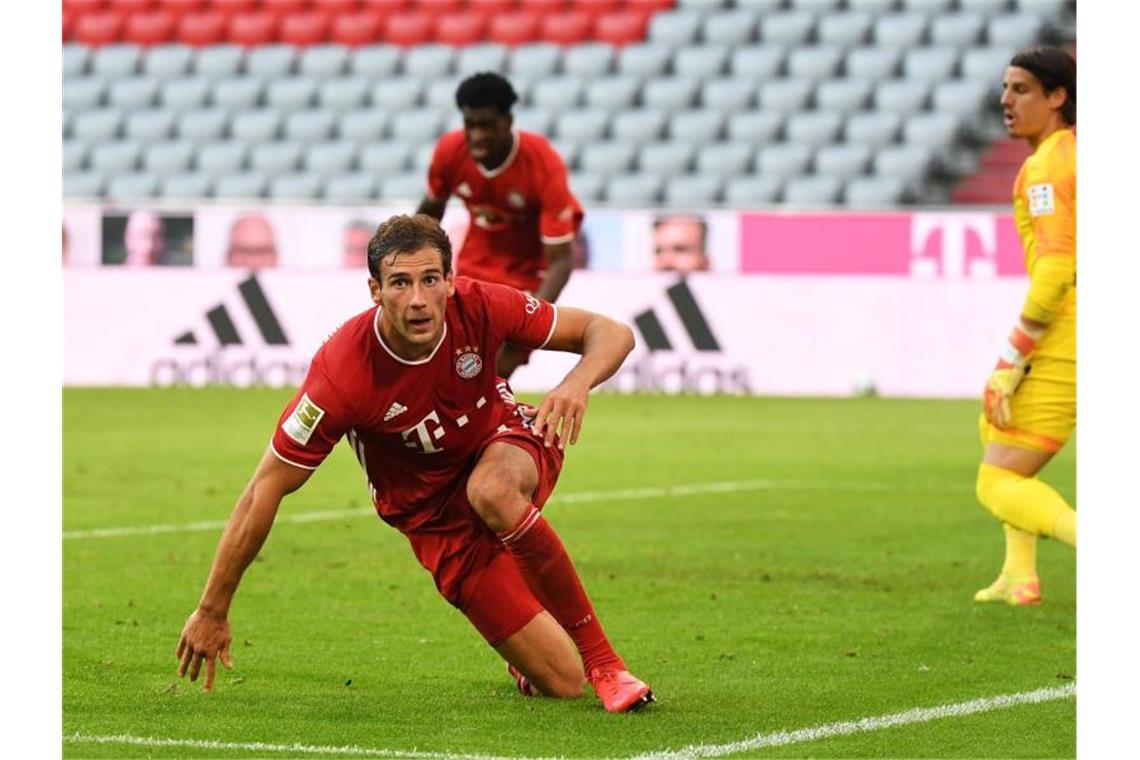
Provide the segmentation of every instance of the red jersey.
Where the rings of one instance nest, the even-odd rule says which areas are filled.
[[[462,198],[470,214],[471,224],[457,259],[456,272],[485,281],[507,284],[533,293],[542,282],[546,264],[543,244],[570,242],[578,232],[584,211],[569,189],[565,165],[548,141],[539,134],[515,130],[511,152],[501,166],[489,171],[471,157],[463,129],[445,134],[437,143],[428,176],[428,196],[433,200],[446,200],[452,193]]]

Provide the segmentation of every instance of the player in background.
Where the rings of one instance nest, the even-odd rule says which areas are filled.
[[[1006,545],[1005,561],[997,580],[975,594],[975,601],[1028,605],[1041,603],[1036,557],[1037,536],[1052,537],[1076,547],[1076,513],[1059,493],[1036,476],[1068,439],[1076,426],[1076,136],[1076,63],[1066,51],[1038,46],[1015,54],[1005,72],[1001,100],[1008,135],[1026,140],[1033,152],[1022,165],[1014,185],[1013,206],[1031,284],[1019,317],[985,388],[980,426],[985,453],[977,475],[977,498],[1003,523]]]
[[[555,302],[566,284],[573,268],[571,244],[581,225],[584,211],[569,189],[566,166],[544,136],[513,129],[512,107],[519,99],[509,81],[495,73],[478,73],[462,81],[455,96],[465,127],[442,136],[436,146],[428,175],[427,193],[416,211],[441,220],[451,194],[461,197],[470,214],[470,228],[458,254],[457,273],[483,281],[504,284],[531,293],[543,301]],[[528,359],[529,351],[508,343],[497,359],[497,373],[505,378]]]
[[[564,545],[540,512],[558,479],[566,444],[578,441],[590,389],[612,375],[635,345],[630,328],[598,314],[550,304],[510,287],[452,276],[450,240],[433,218],[395,216],[380,226],[368,245],[369,286],[375,306],[348,320],[317,351],[305,381],[283,413],[269,445],[223,532],[203,594],[178,643],[179,674],[195,679],[205,663],[205,691],[212,689],[217,658],[230,667],[228,611],[242,575],[266,539],[283,496],[300,488],[343,436],[348,441],[367,477],[371,498],[380,517],[406,535],[419,562],[432,574],[440,594],[460,610],[505,661],[522,694],[578,698],[588,680],[609,712],[628,712],[654,700],[648,686],[630,674],[606,637]],[[534,418],[523,412],[489,361],[506,339],[532,349],[544,348],[579,353],[581,360],[543,400]]]

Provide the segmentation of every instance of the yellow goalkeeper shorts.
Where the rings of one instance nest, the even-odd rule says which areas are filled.
[[[1037,356],[1029,362],[1029,372],[1011,399],[1011,426],[1005,430],[998,430],[981,415],[979,424],[983,446],[991,442],[1021,448],[1050,452],[1056,452],[1066,443],[1076,426],[1076,361],[1046,356]]]

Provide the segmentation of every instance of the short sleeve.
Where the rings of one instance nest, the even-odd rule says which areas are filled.
[[[541,241],[545,244],[553,244],[569,242],[576,236],[584,216],[582,207],[569,189],[567,168],[552,147],[546,147],[544,165],[544,176],[540,180],[542,188],[539,228]]]
[[[328,379],[318,353],[304,382],[282,413],[271,441],[272,452],[284,462],[305,469],[316,469],[332,450],[335,445],[350,427],[350,412],[339,391]]]
[[[496,334],[507,340],[529,348],[540,349],[549,341],[557,322],[557,311],[553,304],[511,287],[489,283],[480,283],[489,319]]]
[[[450,142],[446,136],[438,141],[434,150],[428,173],[427,186],[427,193],[429,198],[437,201],[446,200],[451,194],[454,184],[454,180],[451,169],[453,153]]]

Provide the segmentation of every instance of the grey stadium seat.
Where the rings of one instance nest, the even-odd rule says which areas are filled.
[[[807,10],[821,15],[832,14],[839,10],[841,6],[845,4],[845,0],[788,0],[787,5],[794,10]]]
[[[657,140],[664,132],[668,117],[667,113],[660,109],[643,108],[638,110],[622,111],[615,115],[611,123],[611,133],[614,139],[630,142],[641,143]]]
[[[253,146],[250,156],[250,168],[257,172],[263,172],[269,176],[293,172],[300,164],[302,153],[302,146],[295,142],[273,142]]]
[[[823,15],[819,22],[817,34],[820,43],[827,45],[852,46],[861,44],[868,39],[873,20],[872,14],[865,12],[851,11],[840,13],[828,13]]]
[[[403,55],[403,71],[405,75],[425,80],[436,79],[450,74],[454,58],[454,50],[448,46],[436,44],[425,44],[409,48]]]
[[[803,47],[792,51],[788,58],[787,69],[789,77],[817,80],[830,78],[836,74],[845,54],[845,50],[838,46],[815,45]]]
[[[707,145],[700,148],[697,153],[695,165],[697,174],[723,178],[747,173],[755,152],[753,145],[748,142],[724,142]]]
[[[299,58],[298,69],[301,75],[308,76],[323,80],[342,76],[347,69],[349,57],[349,49],[339,45],[317,45],[302,51]]]
[[[163,106],[182,111],[201,108],[207,104],[212,90],[212,80],[203,76],[194,76],[174,79],[165,82],[160,93],[160,100]]]
[[[172,110],[159,109],[161,110],[145,110],[132,113],[127,118],[124,130],[127,137],[146,142],[165,140],[174,134],[178,115]]]
[[[846,76],[855,78],[878,79],[886,79],[892,77],[897,73],[901,59],[901,51],[891,48],[867,47],[852,49],[848,54],[844,63],[844,69]]]
[[[225,133],[228,127],[230,119],[228,111],[220,108],[211,108],[207,109],[197,109],[185,112],[178,117],[177,132],[179,137],[200,143],[204,143],[220,139]]]
[[[443,128],[444,121],[436,109],[413,109],[396,113],[392,119],[391,130],[393,137],[411,143],[434,140],[440,136]]]
[[[393,77],[376,81],[370,88],[371,96],[371,103],[376,106],[391,111],[414,108],[418,106],[422,100],[423,84],[418,78]]]
[[[228,174],[220,176],[215,180],[213,192],[216,197],[232,199],[253,199],[265,196],[268,185],[268,178],[263,174],[252,172],[235,174]]]
[[[1004,46],[978,48],[966,51],[961,62],[962,78],[990,83],[999,86],[1009,62],[1016,53],[1017,49]]]
[[[738,207],[746,207],[752,205],[773,203],[778,200],[782,187],[782,182],[773,177],[757,176],[732,177],[725,184],[723,195],[725,203]]]
[[[154,77],[133,77],[114,81],[110,86],[108,94],[108,101],[111,105],[129,110],[134,110],[148,108],[155,103],[159,91],[160,81]]]
[[[95,198],[101,195],[106,184],[106,177],[102,172],[92,171],[65,173],[63,177],[63,193],[66,198]]]
[[[580,143],[604,139],[609,124],[610,112],[602,109],[583,109],[565,112],[558,117],[556,133],[559,139]]]
[[[578,165],[578,157],[582,147],[579,143],[567,140],[554,139],[550,141],[555,151],[562,159],[568,170],[576,169]]]
[[[367,101],[371,80],[364,77],[347,77],[338,79],[331,79],[322,83],[318,89],[317,100],[322,107],[339,111],[345,111],[358,108],[364,105]]]
[[[236,174],[244,170],[249,152],[249,148],[244,142],[236,141],[217,141],[200,147],[196,156],[196,166],[198,171],[213,176],[221,174]]]
[[[455,61],[455,73],[465,76],[484,71],[494,71],[499,72],[504,70],[507,58],[507,48],[503,45],[495,43],[484,43],[472,45],[459,50]]]
[[[723,130],[725,118],[719,112],[704,110],[697,110],[676,113],[669,123],[669,137],[673,140],[684,142],[696,145],[705,145],[718,139]]]
[[[638,157],[638,167],[641,171],[668,176],[685,173],[689,171],[693,163],[696,149],[690,144],[671,142],[661,142],[643,145],[640,150]]]
[[[815,99],[816,109],[849,113],[863,109],[870,101],[873,88],[873,81],[866,79],[844,78],[823,82],[816,88]]]
[[[859,113],[851,115],[847,120],[844,130],[845,142],[880,147],[892,144],[896,141],[900,131],[902,120],[900,114],[888,112],[873,111],[866,113]]]
[[[616,70],[620,74],[645,78],[664,75],[673,55],[673,50],[670,46],[658,43],[636,43],[623,47],[617,55]]]
[[[756,174],[766,177],[771,177],[784,180],[807,172],[813,155],[812,149],[805,145],[783,143],[762,147],[756,155],[753,165]]]
[[[702,37],[705,42],[713,44],[737,46],[742,45],[756,38],[757,16],[755,9],[750,6],[731,10],[707,14],[702,23]]]
[[[986,37],[990,45],[1000,45],[1019,48],[1024,48],[1038,41],[1042,34],[1046,25],[1044,20],[1038,16],[1019,13],[1002,16],[994,16],[988,23],[986,27]]]
[[[375,78],[392,76],[397,70],[401,57],[401,49],[395,46],[382,44],[358,48],[351,53],[348,65],[352,75]]]
[[[702,22],[702,14],[695,11],[683,10],[667,11],[653,13],[649,23],[647,37],[651,41],[674,46],[686,45],[696,40]]]
[[[412,151],[407,143],[395,141],[384,141],[365,146],[360,152],[359,165],[362,171],[372,172],[380,175],[400,173],[410,169]]]
[[[651,80],[645,86],[642,91],[642,100],[645,107],[674,112],[688,108],[695,104],[700,86],[700,80],[692,77],[676,77]]]
[[[195,146],[191,141],[158,142],[146,148],[143,159],[143,165],[148,171],[161,175],[169,175],[181,173],[187,171],[192,165],[195,153]]]
[[[704,81],[701,86],[700,101],[702,106],[727,114],[748,110],[753,106],[754,88],[752,80],[741,78],[726,78]]]
[[[212,95],[212,103],[217,106],[225,108],[232,111],[256,108],[261,104],[265,89],[265,78],[258,76],[250,76],[237,78],[222,80],[215,85]]]
[[[813,84],[810,80],[796,79],[780,79],[762,83],[759,88],[758,97],[761,108],[774,110],[784,114],[789,114],[805,109],[812,92]]]
[[[836,145],[822,148],[815,154],[814,161],[815,173],[846,179],[864,174],[869,167],[873,152],[872,148],[866,145]]]
[[[1046,17],[1055,17],[1064,15],[1069,12],[1070,8],[1075,8],[1075,0],[1015,0],[1014,5],[1018,12]]]
[[[931,44],[944,45],[970,46],[975,44],[980,38],[985,25],[985,18],[977,14],[960,12],[934,19],[930,28]]]
[[[629,76],[619,76],[599,78],[589,82],[585,89],[585,101],[588,106],[611,110],[617,110],[632,107],[637,97],[638,92],[641,86],[639,79]]]
[[[375,197],[378,183],[376,177],[367,173],[345,173],[332,176],[326,181],[324,189],[324,196],[327,201],[334,202],[349,203],[368,200]]]
[[[287,115],[284,127],[285,139],[308,143],[320,142],[330,138],[334,130],[337,116],[334,111],[314,109],[294,112]]]
[[[341,115],[337,124],[337,131],[341,139],[352,141],[358,144],[363,144],[381,139],[385,132],[390,118],[385,112],[375,109],[359,109],[345,112]]]
[[[62,54],[62,74],[64,79],[68,79],[80,77],[87,73],[91,58],[91,49],[84,45],[71,43],[63,45]]]
[[[422,173],[415,172],[411,173],[393,174],[381,179],[381,196],[387,199],[404,199],[419,200],[426,193],[426,177]]]
[[[697,175],[682,175],[668,178],[665,184],[663,194],[664,201],[667,205],[681,207],[704,207],[716,203],[722,193],[724,182],[721,178]]]
[[[519,130],[548,135],[552,134],[555,121],[554,113],[548,109],[540,108],[517,108],[513,110],[513,126]]]
[[[784,125],[784,117],[780,114],[760,110],[743,112],[731,115],[728,119],[726,127],[727,138],[734,141],[749,141],[758,146],[767,144],[776,140]]]
[[[979,113],[986,105],[997,108],[1000,93],[997,87],[989,82],[963,79],[944,83],[936,86],[933,95],[933,107],[935,111],[968,116]]]
[[[284,77],[291,74],[295,66],[297,58],[297,49],[289,45],[275,44],[270,44],[252,48],[247,55],[245,63],[245,69],[248,75],[266,77],[270,79]]]
[[[640,174],[627,174],[610,177],[606,184],[605,199],[610,203],[618,205],[646,207],[656,205],[661,197],[663,181],[658,175]]]
[[[843,188],[843,184],[838,178],[829,176],[792,177],[785,185],[783,191],[783,200],[785,204],[810,206],[823,205],[831,205],[839,202]]]
[[[243,140],[249,143],[262,143],[276,139],[280,131],[283,119],[281,111],[268,109],[256,110],[236,114],[233,118],[230,125],[230,132],[234,139]]]
[[[734,4],[732,0],[677,0],[676,5],[679,9],[694,10],[702,13],[709,14],[722,10]],[[782,0],[752,0],[752,3],[766,7],[770,6],[774,7],[779,5]]]
[[[930,148],[912,145],[907,145],[882,149],[876,152],[872,163],[875,176],[896,177],[908,181],[914,181],[921,180],[929,170],[933,161],[933,154]]]
[[[91,63],[91,67],[93,74],[115,79],[132,76],[139,71],[142,57],[142,49],[139,45],[125,44],[112,44],[100,48],[94,51]]]
[[[920,111],[925,107],[930,91],[930,85],[925,82],[904,80],[883,81],[876,89],[874,95],[874,105],[877,110],[886,112],[907,114]]]
[[[924,40],[929,22],[925,16],[918,14],[883,15],[874,22],[874,39],[876,46],[891,48],[910,48],[920,45]]]
[[[959,55],[956,47],[933,47],[907,51],[903,57],[903,70],[905,77],[912,81],[937,82],[952,78],[956,69]]]
[[[551,43],[530,43],[518,46],[509,52],[509,68],[511,76],[522,75],[533,78],[540,78],[552,76],[557,69],[562,56],[562,52],[560,47]]]
[[[766,43],[772,43],[784,45],[801,45],[807,42],[811,35],[816,23],[815,13],[800,11],[791,11],[770,14],[762,17],[760,23],[760,37]]]
[[[568,47],[563,55],[562,64],[562,70],[566,74],[586,79],[597,78],[608,76],[613,68],[614,63],[615,51],[612,45],[604,43],[584,43]]]
[[[193,65],[194,72],[201,76],[220,78],[237,76],[240,72],[245,59],[245,51],[241,46],[226,44],[208,46],[201,48],[196,52]]]
[[[930,16],[939,16],[946,15],[952,12],[956,0],[900,0],[901,8],[902,12],[924,14]]]
[[[847,7],[854,11],[870,13],[874,15],[884,14],[895,9],[897,4],[897,0],[847,0]]]
[[[411,169],[420,172],[426,177],[434,155],[434,144],[429,142],[421,144],[412,151],[412,156]]]
[[[284,175],[272,178],[269,183],[268,194],[269,198],[280,199],[309,200],[321,196],[322,179],[319,175],[308,173]]]
[[[319,82],[314,78],[301,76],[275,80],[270,82],[267,87],[265,96],[267,105],[274,108],[279,108],[286,111],[305,109],[314,103]]]
[[[903,127],[904,142],[909,145],[927,146],[935,149],[949,147],[954,144],[960,133],[962,125],[961,117],[953,114],[939,113],[918,114],[905,120]]]
[[[606,178],[602,175],[587,173],[570,173],[567,178],[571,191],[579,201],[584,203],[601,200]]]
[[[353,144],[337,141],[329,141],[315,144],[309,146],[304,155],[304,166],[306,171],[319,173],[324,176],[347,173],[353,168],[357,158],[357,149]]]
[[[843,124],[843,115],[837,112],[823,111],[815,111],[791,115],[785,125],[786,139],[791,142],[816,146],[832,143],[838,138]]]
[[[531,100],[534,106],[551,109],[556,112],[575,107],[580,103],[585,86],[580,78],[568,76],[558,76],[539,80],[535,85],[532,92]]]
[[[778,76],[783,70],[787,54],[786,48],[782,45],[757,45],[735,49],[730,57],[729,70],[733,76],[742,77],[750,77],[757,81],[762,81],[768,78]]]
[[[729,46],[712,44],[686,46],[678,49],[673,58],[673,71],[675,76],[682,77],[692,77],[704,79],[715,77],[720,75],[725,71],[730,51]]]
[[[165,198],[190,200],[208,197],[212,191],[213,180],[209,175],[193,172],[187,172],[163,177],[160,181],[159,194]]]
[[[959,0],[959,6],[961,10],[970,13],[976,13],[985,16],[997,15],[1008,11],[1010,3],[1009,0]]]
[[[426,84],[423,95],[423,104],[443,112],[456,112],[455,94],[461,80],[458,76],[439,79]]]
[[[86,142],[80,141],[65,140],[63,143],[62,159],[62,165],[64,173],[71,172],[76,172],[81,170],[86,166],[88,154],[90,153],[90,147]]]
[[[121,109],[113,108],[106,108],[80,112],[76,117],[71,131],[75,137],[94,142],[108,141],[117,137],[121,129],[123,121],[123,113]]]
[[[890,208],[907,201],[907,184],[903,179],[896,177],[876,177],[858,177],[848,180],[844,189],[844,201],[846,206],[861,208]]]
[[[189,46],[180,44],[165,44],[152,47],[146,51],[143,61],[143,71],[148,75],[167,80],[184,76],[190,71],[194,56],[194,49]]]
[[[158,195],[160,179],[157,175],[149,173],[131,173],[129,174],[116,174],[111,176],[106,187],[106,196],[114,200],[137,199],[145,199],[152,198]]]
[[[65,80],[63,86],[63,107],[72,110],[85,110],[99,107],[105,103],[108,90],[108,81],[101,77],[85,77],[85,78]]]
[[[579,160],[579,166],[582,171],[599,174],[610,175],[627,171],[632,167],[636,153],[636,148],[633,144],[621,142],[598,142],[584,145]]]

